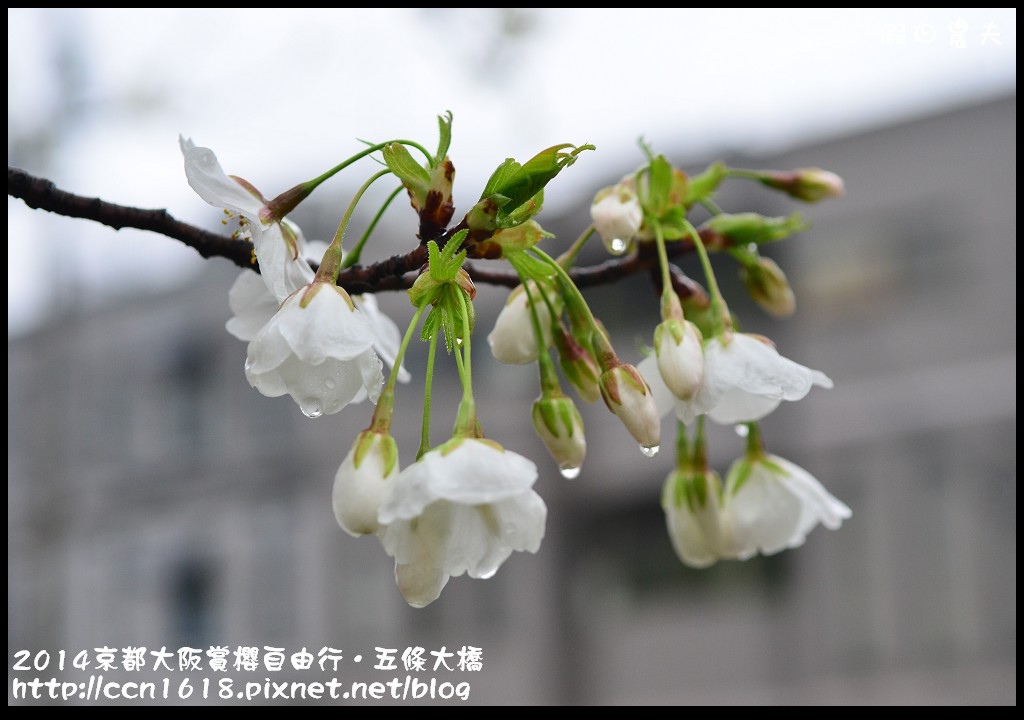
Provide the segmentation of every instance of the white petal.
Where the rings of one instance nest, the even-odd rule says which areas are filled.
[[[693,509],[684,496],[677,505],[675,494],[675,473],[671,473],[667,479],[663,491],[663,506],[665,510],[667,529],[674,548],[678,556],[686,565],[697,568],[709,567],[714,564],[722,557],[727,545],[717,492],[714,488],[708,492],[704,506]]]
[[[179,136],[179,143],[184,159],[185,170],[188,182],[195,192],[208,203],[219,208],[226,208],[247,218],[255,224],[259,224],[259,213],[264,204],[261,199],[253,195],[240,184],[228,176],[221,167],[214,152],[208,148],[198,147],[189,139]]]
[[[271,293],[281,302],[313,281],[315,275],[306,259],[292,247],[286,238],[280,223],[271,223],[265,226],[254,223],[250,227],[254,248],[262,277]]]
[[[267,323],[271,320],[278,310],[278,302],[268,290],[262,278],[255,271],[243,270],[233,283],[228,295],[229,304],[234,316],[227,321],[226,328],[233,336],[244,341],[251,341]]]
[[[731,481],[727,487],[724,511],[729,520],[734,544],[733,551],[737,557],[744,558],[760,552],[766,556],[797,545],[804,539],[800,524],[803,512],[803,504],[799,496],[794,493],[784,484],[779,482],[778,477],[760,462],[754,462],[748,478],[738,491],[734,491]]]
[[[301,307],[302,292],[297,293],[286,300],[281,310],[272,322],[287,341],[293,352],[301,361],[310,364],[318,364],[328,358],[347,360],[357,357],[372,347],[375,337],[374,330],[365,317],[348,304],[344,290],[324,283],[305,308]]]
[[[804,469],[787,460],[771,454],[767,460],[779,466],[786,475],[786,480],[794,493],[802,498],[804,512],[801,522],[801,531],[804,535],[814,528],[819,522],[827,528],[833,530],[838,529],[844,520],[849,519],[852,515],[850,508],[829,493],[820,482]]]
[[[762,419],[776,409],[782,402],[782,398],[774,398],[750,393],[738,388],[732,388],[721,396],[716,404],[708,412],[708,417],[717,423],[730,425],[745,422],[752,422]]]
[[[400,564],[396,562],[395,573],[396,583],[402,595],[409,605],[416,608],[424,607],[437,599],[449,580],[449,576],[439,569],[426,563],[421,563]]]
[[[533,462],[511,451],[499,449],[489,442],[473,439],[454,441],[455,447],[445,446],[432,450],[402,471],[391,496],[380,510],[380,521],[386,525],[397,519],[410,519],[422,513],[425,508],[436,500],[445,499],[464,504],[479,504],[496,502],[530,490],[537,477],[537,468]]]
[[[392,437],[371,432],[361,434],[357,439],[339,467],[332,488],[332,504],[336,519],[341,527],[352,536],[375,533],[380,529],[377,517],[379,508],[392,488],[398,473],[397,461],[391,468],[389,473],[385,474],[393,452],[398,455]],[[355,467],[355,456],[359,449],[363,451],[359,467]]]
[[[292,355],[279,365],[276,369],[263,374],[249,373],[251,383],[265,395],[270,395],[268,389],[276,390],[282,384],[307,416],[316,417],[337,413],[350,403],[364,386],[359,366],[351,361],[328,359],[316,365],[305,364]]]
[[[372,294],[354,295],[353,300],[358,308],[370,322],[377,335],[377,340],[374,344],[374,349],[381,358],[389,367],[393,367],[401,345],[402,336],[397,326],[379,307],[376,297]],[[403,366],[398,369],[398,381],[405,383],[411,381],[411,375]]]
[[[652,354],[639,361],[636,366],[637,370],[649,385],[659,413],[663,417],[673,410],[676,405],[676,399],[664,381],[659,370],[656,356]]]

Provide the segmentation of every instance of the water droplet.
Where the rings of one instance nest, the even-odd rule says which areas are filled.
[[[319,418],[323,413],[321,405],[318,403],[313,403],[312,405],[306,406],[301,406],[302,412],[309,418]]]
[[[734,429],[737,435],[741,437],[747,437],[749,433],[749,427],[745,424],[737,424]]]
[[[562,466],[560,469],[560,473],[565,479],[572,480],[576,478],[580,475],[581,470],[581,466]]]
[[[657,455],[660,449],[660,445],[645,446],[641,445],[640,448],[641,451],[646,457],[651,458]]]
[[[253,368],[255,363],[252,359],[247,357],[244,368],[246,372],[251,372]]]
[[[456,343],[459,347],[460,346],[463,344],[463,338],[459,337],[456,337]]]
[[[609,244],[609,250],[612,254],[619,255],[623,254],[627,250],[628,242],[620,238],[613,238]]]
[[[331,378],[327,378],[324,382],[325,387],[329,390],[335,389],[336,384],[335,380]]]
[[[478,579],[488,579],[494,576],[498,568],[494,568],[486,571],[479,574]]]

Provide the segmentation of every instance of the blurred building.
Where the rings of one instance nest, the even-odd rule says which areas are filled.
[[[365,404],[328,418],[307,420],[288,398],[264,399],[243,378],[245,346],[224,332],[228,288],[237,270],[213,260],[201,281],[166,296],[126,299],[98,313],[68,313],[41,330],[9,342],[9,658],[19,650],[75,653],[96,648],[246,646],[342,650],[342,680],[385,680],[405,672],[374,670],[376,648],[482,648],[482,672],[441,674],[473,685],[470,702],[494,704],[1016,704],[1016,525],[1015,96],[760,158],[726,157],[731,165],[782,168],[820,166],[842,174],[849,194],[842,200],[801,209],[753,184],[732,181],[721,199],[725,209],[781,214],[804,209],[814,229],[767,250],[787,272],[799,300],[795,318],[779,322],[736,302],[745,329],[770,335],[785,356],[830,374],[836,386],[779,409],[763,423],[769,449],[808,469],[854,510],[840,531],[814,530],[803,548],[767,558],[690,571],[676,559],[665,531],[659,495],[672,453],[648,461],[601,403],[583,408],[590,455],[579,480],[563,481],[532,432],[528,410],[538,392],[535,367],[501,367],[489,358],[484,338],[505,295],[502,289],[480,288],[474,364],[481,418],[488,435],[537,461],[542,473],[536,488],[549,504],[547,537],[536,556],[516,554],[488,581],[454,578],[435,604],[419,611],[407,607],[394,586],[391,562],[374,538],[351,539],[336,526],[329,503],[334,471],[372,412]],[[646,277],[586,291],[628,362],[657,323],[657,304]],[[400,392],[396,428],[403,464],[411,462],[418,442],[423,350],[415,347],[408,364],[418,378]],[[728,428],[711,435],[714,464],[722,474],[743,446]],[[439,391],[432,422],[435,442],[447,438],[456,403]],[[541,219],[560,238],[573,238],[587,218],[583,207],[565,218]],[[406,299],[397,293],[380,300],[401,326],[411,317]],[[89,674],[49,669],[31,675],[76,679]],[[454,388],[454,368],[443,366],[439,390]],[[735,274],[724,257],[715,260],[725,283]],[[690,170],[704,166],[657,148]]]

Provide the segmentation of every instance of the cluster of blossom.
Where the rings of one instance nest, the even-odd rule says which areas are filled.
[[[501,362],[538,365],[541,393],[533,405],[533,426],[565,478],[578,477],[587,452],[582,418],[574,400],[563,392],[556,364],[584,403],[601,399],[650,458],[659,451],[662,417],[674,411],[678,429],[676,468],[665,481],[663,500],[670,537],[682,562],[702,568],[722,558],[742,559],[799,545],[817,523],[835,529],[851,512],[803,469],[763,450],[758,422],[782,402],[802,399],[813,386],[832,387],[827,376],[782,357],[767,338],[739,332],[715,281],[708,253],[727,252],[738,260],[751,296],[775,315],[792,313],[793,295],[780,268],[758,252],[758,245],[785,237],[806,227],[798,213],[786,218],[723,214],[711,197],[727,177],[749,178],[808,202],[843,193],[839,177],[814,168],[785,173],[731,169],[718,162],[692,179],[644,146],[647,163],[613,187],[598,192],[591,208],[592,223],[567,252],[554,259],[537,245],[549,236],[536,221],[547,183],[593,146],[556,145],[521,163],[509,158],[494,171],[474,207],[452,226],[451,115],[439,118],[441,141],[435,154],[405,139],[373,145],[320,176],[268,200],[246,180],[225,174],[213,152],[181,138],[188,182],[201,197],[239,222],[238,235],[251,240],[260,274],[244,270],[231,288],[229,332],[248,343],[245,373],[252,386],[270,398],[289,394],[309,418],[329,415],[368,398],[375,406],[369,426],[357,436],[335,475],[332,504],[339,526],[353,536],[374,535],[394,561],[397,586],[410,606],[421,607],[437,599],[451,576],[491,577],[514,551],[537,552],[545,533],[547,507],[533,487],[539,474],[536,463],[484,436],[476,414],[471,361],[475,284],[463,264],[466,257],[506,260],[520,278],[487,338],[493,355]],[[419,218],[419,240],[427,259],[408,292],[415,313],[404,334],[379,309],[372,294],[352,296],[337,284],[340,272],[356,264],[370,231],[347,253],[341,247],[353,209],[372,182],[390,176],[399,180]],[[661,322],[655,329],[651,354],[635,366],[619,360],[609,337],[570,276],[579,249],[597,233],[613,256],[656,248],[661,274]],[[315,250],[287,215],[322,182],[361,158],[378,154],[384,166],[355,195],[331,243]],[[411,379],[401,362],[417,326],[430,346],[425,377],[422,440],[414,462],[402,468],[391,428],[396,382]],[[457,366],[463,394],[451,436],[435,446],[429,439],[432,375],[440,338]],[[703,426],[705,417],[745,429],[748,449],[723,482],[707,465]],[[668,263],[668,247],[697,251],[706,276],[707,292]],[[699,230],[687,218],[697,205],[709,209],[711,217]]]

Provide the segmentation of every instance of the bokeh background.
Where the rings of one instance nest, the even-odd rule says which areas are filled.
[[[794,318],[774,321],[744,299],[729,258],[714,258],[725,290],[748,330],[772,336],[784,355],[830,374],[836,386],[779,409],[763,425],[769,449],[810,470],[854,511],[840,531],[815,530],[802,549],[690,571],[672,553],[659,501],[671,453],[647,460],[603,405],[583,406],[590,455],[579,480],[562,480],[532,432],[528,410],[538,392],[535,368],[494,363],[484,341],[507,291],[480,287],[474,365],[480,415],[488,435],[537,461],[550,519],[539,553],[514,555],[489,581],[455,578],[428,609],[410,609],[395,590],[391,564],[375,540],[350,538],[335,525],[329,499],[334,470],[372,411],[365,404],[317,421],[304,418],[288,398],[264,399],[243,378],[245,346],[226,333],[227,290],[239,270],[159,236],[48,215],[9,197],[8,590],[9,704],[39,703],[13,695],[15,679],[84,681],[98,670],[56,669],[57,654],[112,648],[250,647],[342,651],[338,672],[284,669],[273,680],[383,681],[403,676],[401,651],[482,648],[481,670],[409,674],[472,686],[470,704],[1016,704],[1016,200],[1015,8],[867,10],[635,9],[126,10],[8,9],[8,162],[77,193],[141,207],[166,207],[179,218],[215,229],[220,216],[187,188],[177,145],[178,133],[216,150],[224,167],[271,194],[324,171],[371,141],[400,136],[435,144],[437,114],[453,111],[457,212],[465,212],[497,163],[564,142],[598,146],[552,183],[541,219],[558,253],[586,226],[591,195],[641,163],[640,137],[690,172],[720,158],[737,167],[826,167],[846,179],[845,199],[802,207],[751,184],[731,182],[720,197],[725,209],[779,215],[802,209],[813,229],[765,250],[787,271],[799,304]],[[636,362],[659,317],[648,278],[634,277],[586,292],[627,361]],[[372,170],[368,164],[325,185],[294,215],[309,237],[330,238],[353,191]],[[396,430],[403,463],[412,462],[418,440],[424,349],[414,347],[408,364],[416,379],[399,393]],[[364,257],[375,260],[411,248],[415,226],[402,202],[388,216]],[[156,670],[107,672],[113,680],[264,681],[269,671]],[[449,429],[458,392],[454,367],[441,366],[433,426],[436,440]],[[722,473],[743,448],[731,429],[717,428],[710,437],[713,463]],[[412,317],[407,299],[396,292],[379,300],[401,327]],[[51,655],[45,670],[15,671],[16,652]],[[377,648],[396,649],[398,670],[375,669]],[[596,243],[582,258],[590,264],[606,257]]]

